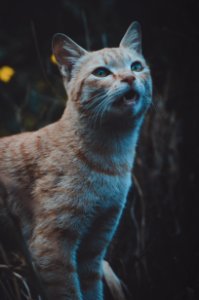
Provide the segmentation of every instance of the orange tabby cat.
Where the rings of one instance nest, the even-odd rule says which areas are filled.
[[[151,102],[152,86],[150,72],[141,51],[141,37],[139,23],[133,22],[117,48],[106,48],[98,51],[88,52],[75,43],[68,37],[62,34],[55,35],[53,42],[53,51],[58,63],[64,82],[68,97],[67,106],[61,119],[57,122],[32,133],[28,132],[0,139],[0,174],[10,179],[15,185],[14,197],[10,197],[10,206],[13,212],[19,216],[23,233],[35,263],[39,271],[49,299],[64,300],[68,299],[79,300],[103,300],[102,273],[102,261],[119,222],[126,200],[128,191],[131,184],[131,175],[135,154],[135,150],[140,128],[144,118],[145,113]]]

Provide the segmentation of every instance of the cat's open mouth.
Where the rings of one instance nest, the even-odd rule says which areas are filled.
[[[128,105],[132,105],[136,104],[139,99],[139,95],[135,90],[131,90],[127,92],[123,95],[123,96],[115,100],[117,101],[114,102],[114,106],[121,106]]]

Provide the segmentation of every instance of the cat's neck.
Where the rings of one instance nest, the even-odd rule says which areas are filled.
[[[96,152],[99,156],[114,157],[123,157],[123,159],[132,160],[132,165],[133,163],[135,150],[139,133],[140,128],[142,123],[142,120],[137,121],[133,126],[127,130],[120,130],[112,128],[104,127],[103,126],[98,128],[92,127],[86,118],[80,118],[78,113],[71,102],[68,102],[67,107],[62,117],[59,122],[59,126],[62,130],[62,135],[67,134],[66,141],[67,145],[69,141],[76,144],[74,145],[87,152]],[[71,139],[68,137],[71,136]],[[61,138],[64,140],[64,137]]]

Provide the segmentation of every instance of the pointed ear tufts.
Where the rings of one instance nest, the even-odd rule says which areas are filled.
[[[142,53],[142,46],[141,27],[139,22],[135,21],[129,27],[127,31],[121,41],[120,44],[121,47],[132,49],[139,53]]]
[[[52,45],[52,49],[53,53],[55,56],[62,75],[65,77],[70,78],[70,74],[73,67],[80,57],[86,54],[88,52],[85,50],[77,44],[71,39],[67,36],[63,34],[59,33],[58,33],[53,36]]]

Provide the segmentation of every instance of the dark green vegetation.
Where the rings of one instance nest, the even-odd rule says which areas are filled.
[[[17,2],[1,5],[0,20],[0,73],[3,66],[11,66],[16,72],[7,84],[0,79],[0,132],[1,136],[27,130],[34,130],[57,119],[62,113],[65,103],[65,96],[58,70],[50,60],[52,35],[57,32],[64,32],[84,47],[92,49],[117,45],[124,31],[133,20],[140,20],[143,30],[143,47],[145,56],[151,66],[154,83],[154,103],[147,117],[140,140],[134,175],[134,188],[129,195],[129,200],[118,232],[110,248],[107,258],[114,270],[127,286],[129,299],[138,300],[195,300],[199,298],[199,213],[197,180],[199,163],[198,129],[199,73],[199,6],[198,1],[155,1],[139,0],[132,1],[122,0],[97,1],[64,0],[55,2],[45,1],[38,2],[33,1]],[[1,263],[5,265],[5,251],[9,254],[9,246],[13,243],[11,238],[9,245],[5,245],[5,233],[2,229],[2,244],[0,249]],[[6,271],[0,268],[0,283]],[[24,278],[28,277],[23,270],[19,272]],[[21,299],[8,297],[4,299]],[[14,280],[12,284],[14,290]]]

